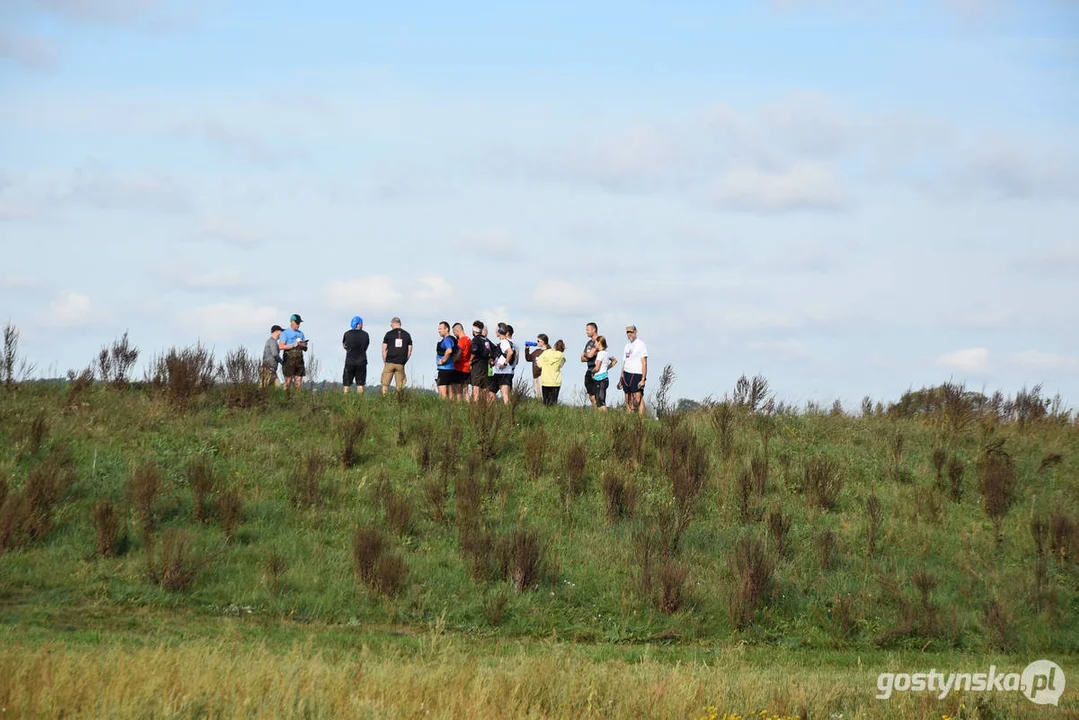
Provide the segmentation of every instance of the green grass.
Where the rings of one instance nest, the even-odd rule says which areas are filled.
[[[31,648],[44,643],[117,644],[208,642],[222,633],[236,642],[291,646],[306,637],[321,649],[352,647],[358,632],[371,647],[407,645],[435,624],[461,647],[486,656],[513,642],[514,653],[548,653],[551,644],[568,642],[589,661],[634,661],[656,652],[671,662],[704,663],[739,646],[759,659],[779,654],[789,666],[844,666],[864,657],[870,668],[908,661],[913,671],[944,662],[1008,658],[1012,665],[1047,656],[1063,665],[1079,651],[1079,574],[1074,537],[1063,557],[1048,557],[1038,577],[1032,518],[1079,520],[1079,430],[1074,423],[1044,422],[1023,426],[971,422],[958,432],[930,417],[906,419],[815,414],[765,417],[735,411],[731,455],[725,458],[709,410],[662,422],[524,402],[512,415],[502,407],[494,481],[481,464],[482,522],[500,537],[524,527],[544,540],[549,571],[536,589],[515,592],[511,580],[475,581],[458,543],[454,489],[480,444],[470,409],[421,394],[406,398],[275,392],[263,407],[228,409],[214,390],[180,413],[148,390],[93,387],[72,407],[65,407],[65,388],[24,385],[0,395],[0,470],[12,495],[22,491],[33,468],[70,450],[76,479],[54,508],[52,532],[0,554],[0,629],[7,643]],[[640,589],[636,538],[660,525],[676,504],[665,470],[677,433],[690,433],[708,455],[708,471],[675,559],[688,569],[683,607],[667,615]],[[128,487],[133,468],[149,461],[160,467],[164,484],[154,506],[156,552],[166,530],[191,531],[198,573],[189,589],[175,591],[153,582]],[[772,507],[792,517],[785,558],[776,558],[773,580],[748,625],[738,630],[729,611],[737,582],[730,558],[740,537],[759,537],[774,551],[764,518]],[[352,570],[351,535],[358,524],[380,529],[407,564],[408,579],[400,593],[386,597],[358,583]],[[231,544],[216,525],[196,523],[187,464],[200,455],[211,460],[220,484],[238,490],[244,505],[243,519]],[[977,485],[984,446],[1000,438],[1015,464],[1017,497],[1003,519],[999,549]],[[131,541],[120,557],[97,558],[92,510],[102,498],[116,503]],[[836,459],[843,484],[834,509],[813,508],[804,489],[804,467],[818,455]],[[289,477],[312,451],[327,459],[319,503],[302,509],[288,503]],[[631,478],[642,491],[633,519],[608,522],[600,480],[606,470]],[[436,476],[446,439],[457,443],[443,525],[425,504],[423,484]],[[741,519],[738,475],[767,447],[769,475],[764,497],[751,497],[751,520]],[[963,499],[956,503],[936,484],[931,454],[938,447],[965,463]],[[378,498],[386,480],[413,505],[413,521],[406,535],[391,532]],[[585,489],[566,503],[561,490],[564,455],[578,441],[588,449]],[[358,415],[368,421],[355,467],[342,467],[341,420]],[[542,428],[549,438],[539,477],[529,478],[524,449],[528,436]],[[884,509],[878,550],[868,552],[866,498],[876,494]],[[816,538],[827,528],[838,540],[833,567],[821,569]],[[619,437],[639,431],[645,437],[643,462],[623,458]],[[32,449],[32,421],[43,413],[49,429],[40,449]],[[911,580],[921,571],[935,581],[925,606]],[[488,603],[499,592],[508,598],[500,623],[493,625]],[[897,433],[905,438],[898,480],[891,448]],[[266,566],[273,552],[284,558],[285,571],[275,580]],[[424,473],[416,460],[425,442],[435,463]],[[986,621],[990,601],[1003,610],[1001,622]],[[1063,460],[1040,467],[1054,453]]]

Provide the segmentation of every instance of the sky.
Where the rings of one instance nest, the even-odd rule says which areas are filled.
[[[20,328],[22,352],[44,377],[87,366],[100,347],[127,331],[145,360],[170,347],[203,342],[221,355],[240,345],[258,351],[271,325],[299,312],[324,379],[338,378],[344,355],[339,338],[358,314],[376,344],[397,314],[418,345],[410,370],[417,385],[433,383],[437,321],[509,321],[519,343],[542,332],[568,345],[563,399],[580,396],[585,322],[595,321],[617,352],[632,322],[649,348],[652,388],[666,363],[675,369],[674,397],[722,397],[742,374],[766,376],[780,400],[857,406],[863,396],[893,401],[908,389],[952,381],[989,392],[1035,385],[1079,404],[1079,1],[1067,0],[780,0],[493,3],[193,0],[2,0],[0,12],[0,316]]]

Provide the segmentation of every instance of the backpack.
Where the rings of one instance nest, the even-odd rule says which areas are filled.
[[[456,365],[459,361],[462,353],[461,348],[456,338],[451,335],[447,337],[449,337],[453,340],[454,346],[449,363],[452,365]]]
[[[436,354],[439,358],[443,358],[444,352],[442,345],[445,339],[450,339],[453,343],[453,350],[449,361],[443,365],[439,365],[440,368],[452,369],[452,365],[457,363],[461,355],[461,350],[459,345],[456,340],[452,335],[450,335],[436,343]]]
[[[476,359],[485,360],[489,360],[492,354],[491,343],[488,339],[481,336],[474,336],[472,345],[473,349],[473,355]]]
[[[517,346],[510,339],[510,352],[512,355],[512,359],[509,363],[510,367],[515,369],[517,366],[519,358],[519,354],[517,350]]]

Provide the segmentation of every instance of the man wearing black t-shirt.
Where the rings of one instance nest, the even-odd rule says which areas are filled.
[[[586,368],[584,378],[584,386],[592,407],[597,407],[597,398],[596,394],[597,386],[593,376],[592,367],[595,362],[595,358],[598,352],[595,339],[598,335],[598,325],[594,322],[588,322],[585,329],[588,340],[582,353],[580,361],[586,364]]]
[[[351,319],[350,330],[344,333],[342,341],[343,347],[346,351],[346,356],[343,375],[344,392],[348,393],[350,387],[355,380],[358,393],[363,394],[367,376],[367,352],[370,340],[368,333],[362,329],[363,321],[361,317],[356,316]]]
[[[411,357],[413,346],[410,334],[401,328],[401,321],[399,317],[394,317],[391,322],[391,329],[384,337],[382,345],[382,355],[384,362],[384,368],[381,378],[382,393],[387,394],[391,381],[395,379],[396,391],[400,391],[406,384],[405,366]]]

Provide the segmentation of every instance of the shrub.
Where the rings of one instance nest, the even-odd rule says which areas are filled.
[[[566,498],[578,496],[585,491],[587,483],[586,471],[587,465],[587,451],[585,445],[579,441],[571,445],[564,458],[563,471],[563,492]]]
[[[946,452],[941,448],[935,448],[932,453],[932,462],[935,472],[936,487],[943,489],[945,485],[943,474],[944,467],[947,460]]]
[[[433,519],[443,524],[448,524],[449,520],[446,514],[445,505],[448,493],[448,489],[442,478],[438,477],[432,477],[423,482],[423,494],[432,518]]]
[[[215,365],[213,353],[200,344],[182,349],[172,348],[163,355],[156,356],[151,362],[151,367],[148,373],[148,381],[156,389],[163,393],[168,403],[177,410],[185,410],[193,397],[204,393],[214,386],[217,376],[217,369]]]
[[[482,611],[485,618],[489,624],[496,627],[500,625],[510,598],[507,592],[502,588],[497,591],[485,595],[482,601]]]
[[[56,507],[74,480],[74,473],[67,460],[54,454],[32,468],[28,476],[25,491],[29,514],[27,520],[26,531],[30,540],[40,540],[52,530],[53,518]]]
[[[20,453],[20,457],[32,457],[38,453],[48,440],[50,429],[48,417],[43,409],[38,410],[25,433],[26,444]]]
[[[80,403],[86,392],[93,383],[94,375],[92,367],[88,367],[77,373],[74,369],[69,369],[67,373],[67,389],[64,402],[64,410],[69,411],[75,409]]]
[[[634,514],[639,493],[639,488],[632,480],[628,481],[624,480],[621,473],[610,468],[603,474],[602,485],[608,518],[611,522],[630,517]]]
[[[734,591],[729,610],[731,620],[737,629],[744,629],[752,622],[765,597],[771,590],[774,564],[764,545],[758,538],[751,536],[744,536],[736,543],[731,562],[735,577]]]
[[[531,431],[524,441],[524,460],[529,477],[535,481],[543,471],[547,445],[547,432],[540,427]]]
[[[784,515],[781,507],[777,506],[769,511],[767,518],[769,529],[769,534],[775,543],[776,551],[776,557],[781,559],[785,557],[787,553],[787,537],[792,525],[793,519],[792,515]]]
[[[223,381],[223,393],[226,406],[238,408],[256,407],[266,401],[267,394],[261,383],[261,360],[250,354],[243,346],[227,352],[224,360],[217,369],[217,374]]]
[[[320,502],[323,494],[322,481],[324,476],[326,463],[325,457],[316,451],[308,451],[287,478],[287,484],[290,503],[294,506],[300,508],[308,508],[317,506]]]
[[[716,431],[722,456],[725,460],[729,460],[733,454],[734,440],[735,410],[730,402],[725,401],[717,404],[713,407],[711,418]]]
[[[1070,558],[1075,559],[1077,555],[1077,548],[1079,548],[1079,535],[1076,524],[1066,515],[1059,513],[1054,513],[1050,521],[1051,547],[1054,555],[1062,562]]]
[[[120,339],[114,340],[111,346],[102,346],[99,352],[97,366],[99,379],[102,383],[118,389],[122,389],[128,386],[128,375],[139,355],[139,349],[131,345],[126,330]]]
[[[671,412],[670,392],[676,377],[672,364],[666,364],[661,373],[654,404],[657,417],[661,419],[669,416]]]
[[[267,557],[264,564],[264,574],[268,585],[271,592],[277,592],[284,574],[288,570],[287,562],[284,557],[274,548]]]
[[[194,514],[197,522],[204,523],[210,521],[212,496],[216,489],[217,481],[212,463],[204,456],[197,456],[190,461],[187,468],[187,481],[192,493]]]
[[[101,500],[96,505],[93,512],[93,518],[96,534],[96,549],[98,554],[105,557],[120,555],[126,545],[126,532],[121,533],[121,518],[114,504],[108,500]]]
[[[504,447],[506,435],[502,432],[501,427],[504,414],[502,404],[488,401],[481,397],[478,401],[470,403],[468,410],[470,424],[476,436],[477,446],[477,451],[482,458],[491,459],[498,457]]]
[[[357,578],[364,583],[369,585],[374,583],[376,565],[379,558],[385,552],[387,544],[384,537],[378,530],[373,528],[357,527],[353,534],[352,545],[353,569]]]
[[[404,559],[397,553],[383,553],[378,559],[375,566],[372,585],[374,589],[386,596],[396,596],[405,586],[408,576],[407,566]]]
[[[817,456],[809,459],[804,469],[804,482],[808,498],[811,504],[824,510],[829,510],[835,507],[840,493],[843,487],[843,481],[838,463],[832,458],[823,456]]]
[[[510,546],[511,550],[511,575],[516,591],[520,592],[536,588],[545,577],[548,571],[546,560],[546,547],[538,534],[533,531],[519,528],[513,533]]]
[[[1002,439],[985,447],[980,464],[980,488],[983,498],[984,509],[993,524],[997,548],[999,549],[1003,541],[1003,520],[1016,498],[1016,474],[1011,456],[1005,451]]]
[[[144,537],[148,536],[154,529],[154,506],[161,487],[161,474],[159,468],[151,460],[138,465],[133,471],[129,483],[130,496],[143,528]]]
[[[854,598],[850,594],[842,595],[835,594],[829,608],[829,629],[834,638],[845,640],[850,637],[856,628],[860,619],[855,606]]]
[[[21,357],[18,350],[20,333],[16,326],[10,322],[5,325],[3,336],[3,351],[0,360],[0,381],[7,390],[13,389],[17,382],[23,381],[33,374],[34,366]]]
[[[949,491],[949,495],[954,502],[961,502],[963,494],[963,478],[965,467],[962,461],[958,457],[954,456],[949,460],[947,468]]]
[[[739,513],[741,521],[745,523],[755,520],[756,513],[754,500],[753,487],[754,483],[751,471],[747,468],[743,468],[738,475],[738,483]]]
[[[242,520],[243,510],[243,500],[239,491],[234,488],[230,488],[221,493],[218,502],[218,508],[219,526],[227,542],[231,542]]]
[[[188,531],[170,529],[163,532],[161,540],[161,559],[158,580],[161,586],[170,591],[181,591],[189,589],[195,580],[201,565],[201,561],[192,551],[192,536]]]
[[[357,415],[342,421],[339,426],[339,434],[342,445],[341,463],[343,468],[352,468],[359,464],[361,457],[360,445],[367,434],[367,422],[363,417]]]
[[[983,610],[983,627],[988,640],[996,649],[1006,652],[1013,651],[1015,647],[1014,616],[1007,606],[995,599],[991,598],[985,602]]]
[[[28,533],[27,529],[30,515],[30,508],[25,492],[8,492],[0,511],[0,551],[7,551],[24,545],[28,539]]]
[[[671,558],[666,558],[660,567],[659,575],[660,589],[658,600],[658,607],[660,611],[670,614],[675,612],[683,606],[685,601],[685,584],[688,573],[688,569],[682,564]]]
[[[767,491],[769,471],[768,458],[764,455],[755,455],[750,462],[750,470],[752,474],[754,490],[758,498],[763,497]]]
[[[644,463],[647,450],[647,431],[645,425],[638,416],[625,421],[618,420],[612,430],[612,448],[616,457],[624,462],[631,461],[639,465]]]
[[[387,542],[380,532],[373,528],[365,528],[361,526],[356,529],[353,535],[352,546],[354,572],[358,580],[384,595],[391,596],[398,594],[406,582],[408,573],[406,564],[400,556],[389,551]]]
[[[412,529],[413,511],[413,506],[407,494],[392,489],[385,495],[383,501],[383,506],[387,522],[392,531],[399,535],[407,534]]]
[[[824,529],[817,535],[815,543],[816,553],[820,568],[823,572],[834,568],[836,555],[838,547],[838,540],[834,532],[828,529]]]

